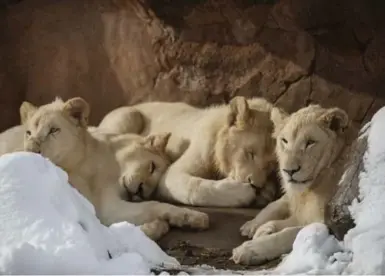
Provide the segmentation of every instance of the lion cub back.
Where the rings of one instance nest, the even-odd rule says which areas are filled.
[[[23,145],[24,143],[24,134],[25,130],[23,126],[19,125],[20,126],[15,126],[5,131],[0,134],[0,155],[17,151],[22,151],[24,147]]]

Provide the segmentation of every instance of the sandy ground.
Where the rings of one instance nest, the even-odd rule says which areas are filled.
[[[181,264],[190,267],[206,264],[217,269],[240,270],[251,270],[268,268],[276,266],[279,260],[276,260],[260,266],[248,266],[238,265],[229,259],[233,248],[241,244],[246,239],[241,236],[238,229],[247,221],[251,219],[257,214],[258,210],[254,209],[215,208],[193,208],[207,213],[210,217],[210,228],[205,231],[196,232],[185,229],[172,229],[169,234],[162,238],[159,243],[162,248],[170,255],[175,257],[179,260]],[[169,271],[171,274],[178,271]]]

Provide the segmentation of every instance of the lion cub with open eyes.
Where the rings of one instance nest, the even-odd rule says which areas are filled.
[[[314,222],[324,222],[324,211],[326,205],[334,193],[337,185],[344,171],[351,145],[356,136],[353,128],[346,112],[338,108],[323,108],[318,105],[310,105],[290,115],[275,110],[274,118],[275,126],[274,135],[277,139],[276,152],[278,158],[282,187],[285,193],[281,198],[271,203],[266,207],[252,220],[241,226],[241,234],[253,239],[234,249],[232,258],[236,263],[251,264],[258,264],[276,258],[285,253],[290,252],[297,233],[305,226]]]
[[[127,201],[122,198],[118,183],[122,172],[115,154],[115,149],[103,135],[99,135],[93,130],[87,131],[87,123],[90,110],[88,105],[82,98],[74,98],[64,102],[60,99],[38,108],[27,102],[23,103],[20,109],[21,117],[25,129],[24,150],[42,154],[68,173],[70,183],[95,206],[96,214],[103,224],[108,225],[116,222],[125,221],[139,225],[150,238],[157,239],[168,230],[168,224],[179,227],[188,226],[199,229],[204,229],[208,227],[208,216],[203,213],[184,208],[177,207],[169,204],[151,201],[136,203]],[[147,146],[148,150],[158,150],[158,137],[165,144],[168,137],[164,138],[154,135],[147,138],[150,142],[143,138],[143,142],[138,144],[134,151],[146,152],[140,145]],[[128,162],[134,166],[133,173],[144,164],[148,170],[147,163],[142,161],[149,157],[138,154],[137,158]]]

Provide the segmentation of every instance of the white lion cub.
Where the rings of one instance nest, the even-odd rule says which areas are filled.
[[[324,222],[324,208],[333,194],[343,172],[352,141],[356,136],[346,112],[338,108],[323,108],[318,105],[310,105],[288,116],[282,112],[274,111],[275,122],[276,152],[278,159],[282,187],[285,193],[281,198],[271,203],[266,207],[252,220],[241,226],[241,234],[253,239],[234,249],[232,258],[236,263],[251,264],[258,264],[276,258],[285,253],[290,252],[297,233],[305,226],[314,222]]]
[[[255,189],[264,191],[267,185],[267,195],[272,195],[269,190],[275,187],[266,184],[267,177],[274,169],[274,142],[272,137],[273,125],[270,117],[273,106],[264,99],[256,98],[248,101],[243,97],[236,97],[227,105],[220,105],[202,109],[194,107],[184,103],[154,102],[145,103],[130,107],[124,107],[111,111],[100,123],[99,127],[108,131],[118,133],[125,133],[129,132],[144,135],[162,132],[168,132],[172,133],[167,147],[167,151],[174,161],[162,178],[157,188],[156,198],[164,201],[173,202],[196,206],[237,207],[249,205],[256,197]]]
[[[1,133],[0,134],[0,155],[4,154],[23,150],[23,139],[25,130],[24,130],[22,126],[15,126],[13,127],[8,129]]]
[[[105,140],[110,144],[114,152],[120,168],[121,175],[119,179],[120,193],[125,200],[136,202],[144,201],[149,199],[156,189],[161,178],[171,163],[171,159],[167,154],[165,149],[171,134],[167,133],[152,134],[147,136],[142,136],[135,134],[118,134],[106,133],[98,128],[89,128],[88,129],[93,135]]]
[[[208,216],[203,213],[163,203],[152,201],[137,203],[129,202],[121,198],[119,191],[119,178],[121,174],[120,167],[116,158],[114,150],[106,139],[102,139],[99,135],[92,135],[87,129],[87,123],[90,110],[88,105],[82,98],[74,98],[64,102],[60,99],[38,108],[27,102],[23,103],[21,107],[22,121],[25,127],[24,150],[40,153],[48,158],[54,163],[64,169],[69,174],[69,182],[95,206],[96,214],[103,224],[108,225],[117,222],[125,221],[139,225],[145,225],[141,228],[152,238],[156,239],[169,229],[167,223],[174,226],[188,226],[199,229],[204,229],[208,227]]]

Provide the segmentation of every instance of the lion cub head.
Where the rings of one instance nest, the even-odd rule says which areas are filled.
[[[311,186],[322,171],[333,166],[333,162],[338,159],[346,142],[346,134],[345,130],[350,126],[350,122],[347,113],[341,109],[337,108],[323,108],[318,105],[311,105],[301,109],[289,116],[277,110],[272,114],[275,123],[276,151],[278,159],[281,177],[284,181],[284,189],[288,185],[296,189],[303,189]]]
[[[229,111],[227,119],[227,124],[221,130],[218,135],[215,150],[217,166],[221,173],[241,182],[249,183],[258,188],[262,188],[266,181],[267,175],[272,171],[275,158],[274,155],[274,141],[272,137],[273,128],[273,124],[270,118],[270,111],[250,108],[247,100],[243,97],[235,97],[229,104]]]
[[[84,143],[79,143],[83,138],[86,131],[88,118],[90,111],[89,105],[81,98],[73,98],[65,102],[58,98],[51,103],[37,107],[28,102],[23,102],[20,108],[21,121],[25,128],[24,143],[24,150],[39,153],[48,158],[54,163],[60,166],[67,168],[75,161],[75,156],[80,155],[83,150],[78,147]],[[71,158],[69,156],[70,152]]]
[[[171,161],[165,151],[171,133],[161,133],[143,137],[131,134],[126,134],[120,135],[114,140],[117,159],[121,167],[121,176],[119,182],[121,189],[121,193],[123,197],[130,201],[140,201],[150,199],[156,189],[161,178],[171,163]]]

